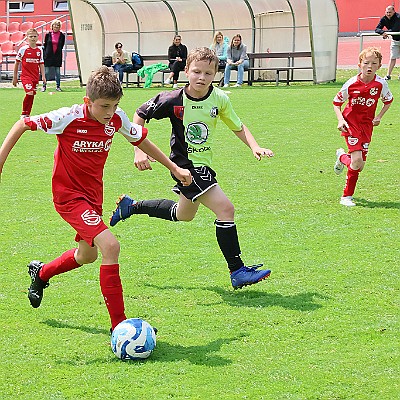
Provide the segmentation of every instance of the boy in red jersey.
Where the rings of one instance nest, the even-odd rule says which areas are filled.
[[[28,45],[22,46],[17,53],[13,74],[13,86],[16,86],[18,82],[18,73],[20,63],[21,65],[21,74],[20,78],[26,94],[23,102],[21,118],[28,117],[30,114],[40,77],[39,72],[42,76],[44,86],[46,83],[42,48],[36,45],[38,38],[38,32],[32,28],[26,32],[26,37],[28,40]]]
[[[348,154],[342,148],[336,151],[336,162],[334,166],[334,171],[338,176],[343,170],[345,165],[348,168],[346,182],[340,204],[350,207],[357,205],[352,200],[359,174],[364,167],[374,126],[378,126],[383,116],[389,108],[393,100],[393,96],[389,89],[387,82],[382,78],[376,75],[376,71],[381,67],[382,55],[378,49],[373,46],[362,51],[359,56],[359,63],[360,73],[346,82],[333,100],[334,110],[338,119],[338,129],[345,138],[348,149]],[[379,113],[375,115],[379,97],[384,105]],[[342,113],[341,108],[347,99],[348,101]]]
[[[40,130],[57,136],[58,144],[55,151],[52,183],[53,201],[56,210],[64,220],[72,226],[77,233],[75,239],[78,243],[77,247],[65,252],[61,256],[46,264],[39,261],[32,261],[28,266],[31,283],[28,294],[31,305],[35,308],[39,307],[43,296],[43,289],[47,287],[49,278],[95,261],[100,250],[102,257],[100,269],[100,286],[110,316],[112,329],[120,322],[126,320],[118,260],[120,249],[119,243],[102,220],[103,184],[103,170],[115,133],[119,132],[132,144],[149,153],[166,167],[185,185],[191,183],[191,175],[189,171],[181,168],[171,161],[151,142],[147,139],[147,129],[130,122],[127,115],[117,106],[123,94],[117,74],[104,66],[93,72],[88,80],[83,104],[63,108],[44,114],[26,118],[15,123],[5,139],[0,149],[0,176],[8,155],[23,133],[28,130]]]

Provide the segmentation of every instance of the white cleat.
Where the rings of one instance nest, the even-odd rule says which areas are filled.
[[[339,175],[341,174],[343,170],[345,165],[340,161],[340,157],[344,154],[346,154],[346,153],[343,148],[340,148],[336,150],[336,161],[334,166],[334,170],[335,174]]]
[[[356,205],[353,201],[353,200],[352,196],[342,196],[340,200],[340,204],[345,206],[350,207],[356,206]]]

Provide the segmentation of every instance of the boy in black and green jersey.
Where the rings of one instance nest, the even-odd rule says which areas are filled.
[[[211,167],[217,120],[219,118],[250,148],[258,161],[264,156],[273,157],[273,151],[260,147],[248,129],[241,121],[234,111],[229,98],[225,92],[211,85],[218,68],[218,58],[212,50],[202,47],[193,50],[189,53],[185,70],[189,83],[184,87],[177,90],[160,93],[138,108],[134,117],[134,122],[143,125],[153,119],[169,118],[172,126],[170,143],[171,149],[170,159],[179,166],[190,170],[193,180],[191,185],[185,187],[175,178],[176,184],[173,189],[179,196],[179,202],[164,199],[136,201],[125,195],[121,195],[110,221],[111,227],[134,214],[143,214],[172,221],[191,221],[196,214],[201,203],[215,213],[216,236],[220,248],[227,262],[231,275],[232,286],[236,289],[248,285],[254,284],[268,277],[271,271],[258,269],[262,264],[248,267],[243,264],[234,217],[234,207],[216,181],[216,174]],[[149,156],[139,150],[135,150],[135,165],[140,170],[151,169]]]

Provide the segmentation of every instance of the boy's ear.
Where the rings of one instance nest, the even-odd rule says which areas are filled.
[[[84,96],[84,102],[86,105],[90,105],[91,103],[91,101],[89,97],[88,96]]]

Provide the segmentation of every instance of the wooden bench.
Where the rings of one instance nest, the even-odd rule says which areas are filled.
[[[248,85],[251,86],[253,82],[268,81],[264,79],[254,79],[254,71],[275,71],[275,80],[277,87],[281,79],[281,74],[282,72],[286,73],[286,79],[284,80],[288,86],[290,81],[294,81],[293,76],[293,72],[296,70],[313,70],[313,66],[295,66],[295,59],[308,58],[312,58],[312,53],[308,51],[301,51],[297,52],[278,52],[256,53],[248,53],[249,60],[248,77]],[[281,59],[285,60],[284,65],[272,67],[262,66],[255,66],[255,60],[265,60],[268,59]]]

